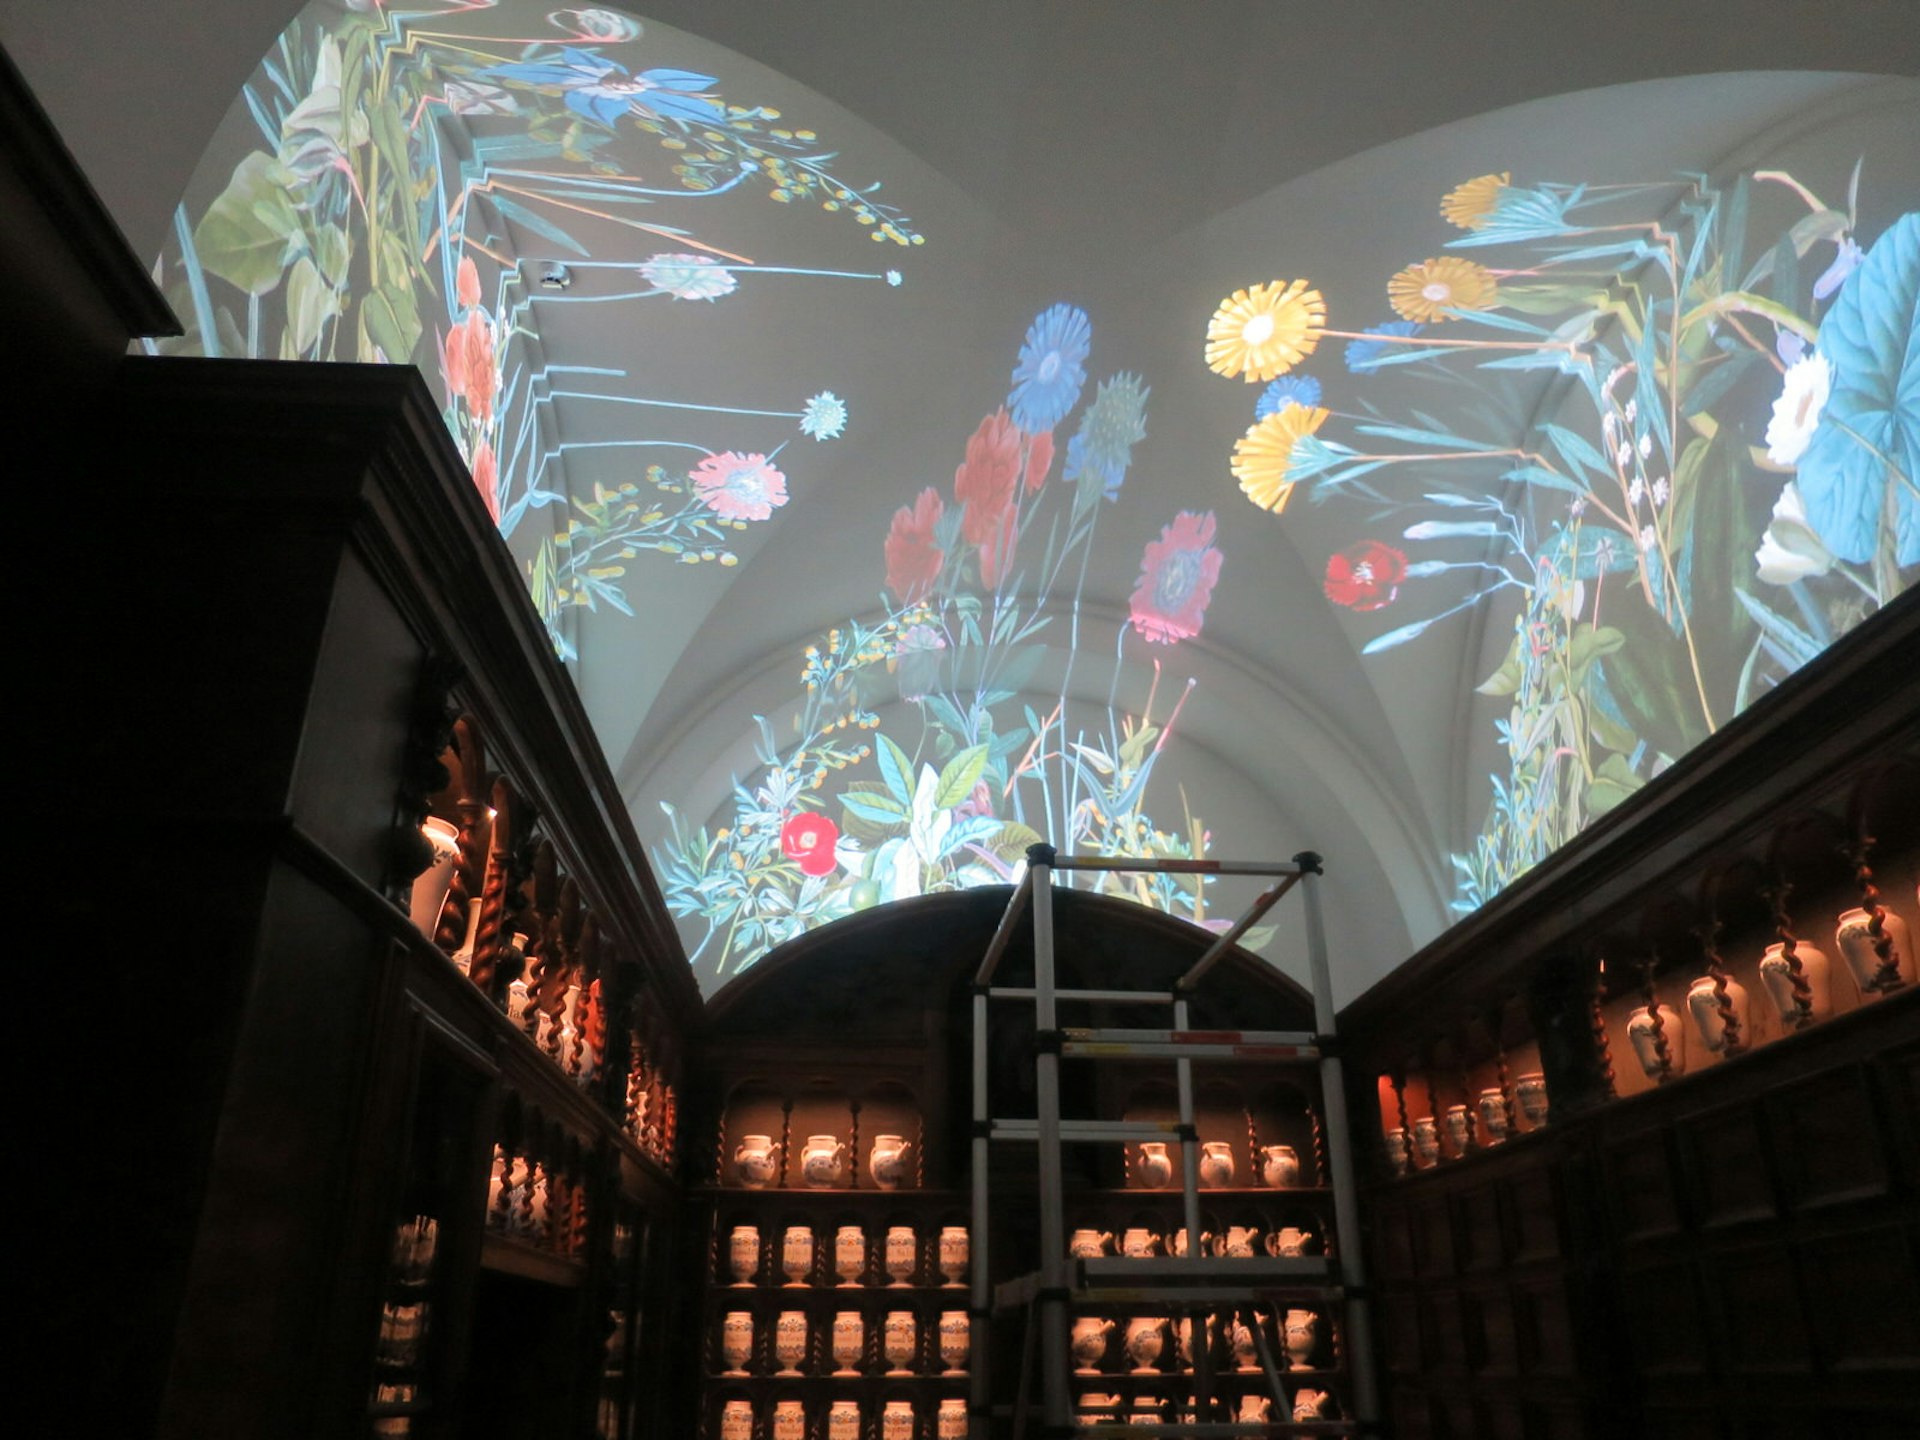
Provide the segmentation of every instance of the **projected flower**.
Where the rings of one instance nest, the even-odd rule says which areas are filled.
[[[839,837],[839,828],[829,816],[813,812],[801,812],[793,815],[783,824],[780,834],[781,853],[797,864],[804,874],[817,877],[831,873],[835,867],[834,847]]]
[[[1095,399],[1084,414],[1080,428],[1070,442],[1063,473],[1065,479],[1082,483],[1089,492],[1097,491],[1109,500],[1117,497],[1131,462],[1133,446],[1146,437],[1144,411],[1150,391],[1139,375],[1124,372],[1100,383]]]
[[[928,487],[922,491],[912,506],[901,506],[894,514],[884,548],[887,571],[886,585],[903,606],[913,604],[925,598],[944,565],[945,553],[936,542],[936,529],[944,513],[944,504],[934,488]]]
[[[1294,486],[1289,478],[1295,442],[1316,432],[1330,414],[1325,408],[1292,404],[1257,422],[1236,444],[1230,467],[1242,490],[1256,505],[1275,513],[1283,511]]]
[[[1083,310],[1062,303],[1053,305],[1038,316],[1028,330],[1011,377],[1013,386],[1007,402],[1015,424],[1028,433],[1050,432],[1077,402],[1085,380],[1084,362],[1090,350],[1091,324]]]
[[[463,257],[457,267],[456,280],[456,299],[461,309],[471,309],[481,303],[482,289],[477,267],[471,257]]]
[[[1318,405],[1323,395],[1321,383],[1313,377],[1305,375],[1288,375],[1275,380],[1264,390],[1255,405],[1255,419],[1263,419],[1280,411],[1291,403],[1309,407]]]
[[[610,43],[625,42],[636,38],[643,32],[640,23],[628,16],[608,9],[595,7],[589,8],[565,9],[550,13],[547,18],[552,23],[568,33],[570,38],[591,42]]]
[[[1362,333],[1363,338],[1350,341],[1345,350],[1345,364],[1351,373],[1374,373],[1393,350],[1405,348],[1394,343],[1394,339],[1409,339],[1422,333],[1424,326],[1410,321],[1390,321],[1371,327]],[[1394,337],[1389,339],[1363,337]]]
[[[1462,229],[1479,230],[1486,225],[1498,202],[1500,190],[1510,182],[1510,171],[1476,177],[1454,188],[1441,200],[1440,213],[1446,220]]]
[[[713,511],[726,520],[768,520],[774,508],[785,505],[788,498],[784,475],[762,454],[742,454],[730,451],[710,456],[693,469],[690,477],[700,499]]]
[[[965,460],[955,471],[954,498],[965,507],[961,529],[967,542],[979,546],[996,537],[1004,515],[1008,514],[1022,466],[1020,432],[1004,407],[982,420],[968,441]]]
[[[1323,588],[1330,601],[1358,611],[1378,610],[1391,603],[1407,573],[1407,561],[1404,552],[1376,541],[1365,541],[1329,557]]]
[[[485,425],[491,418],[497,383],[493,326],[484,311],[475,310],[450,332],[442,348],[442,370],[449,397],[464,399],[476,420]]]
[[[1858,563],[1871,559],[1879,542],[1891,486],[1894,556],[1901,567],[1920,563],[1920,502],[1914,495],[1920,480],[1920,213],[1910,213],[1888,228],[1842,287],[1820,326],[1817,350],[1832,366],[1832,387],[1817,426],[1800,457],[1797,480],[1809,522],[1835,556]]]
[[[1212,544],[1217,526],[1214,513],[1182,512],[1145,548],[1139,577],[1130,599],[1130,622],[1149,642],[1171,644],[1199,634],[1213,589],[1219,578],[1224,557]]]
[[[838,438],[844,431],[848,416],[846,403],[831,391],[824,391],[806,401],[799,423],[800,430],[817,441]]]
[[[1754,556],[1757,578],[1768,584],[1781,585],[1829,573],[1834,563],[1834,557],[1808,523],[1803,501],[1794,482],[1788,481],[1774,505],[1770,520]]]
[[[470,473],[476,487],[483,498],[493,519],[497,524],[499,517],[499,503],[497,493],[498,474],[496,454],[491,443],[483,440],[476,449],[471,460]]]
[[[732,293],[737,287],[737,277],[721,262],[707,255],[664,253],[655,255],[638,267],[640,275],[651,285],[677,299],[711,301]]]
[[[682,123],[711,124],[725,120],[726,112],[707,91],[718,82],[713,76],[672,69],[651,69],[636,75],[593,50],[566,46],[557,59],[526,61],[494,66],[479,73],[562,93],[566,107],[609,127],[636,110]]]
[[[1044,483],[1051,466],[1055,448],[1052,431],[1044,431],[1029,438],[1025,476],[1025,488],[1030,494],[1038,490]]]
[[[1322,295],[1302,280],[1276,281],[1237,291],[1222,302],[1208,323],[1205,361],[1214,372],[1226,376],[1243,376],[1250,383],[1267,382],[1286,372],[1315,349],[1325,325],[1326,307]]]
[[[993,532],[981,543],[979,552],[981,581],[989,589],[997,588],[1012,568],[1018,536],[1016,511],[1010,506],[1001,512],[999,521]]]
[[[1490,271],[1476,263],[1454,255],[1428,259],[1408,267],[1390,279],[1387,290],[1392,308],[1409,321],[1430,323],[1452,318],[1450,312],[1457,310],[1485,311],[1498,303],[1498,286]]]
[[[1780,396],[1773,403],[1771,418],[1766,429],[1767,455],[1774,464],[1785,466],[1796,464],[1812,438],[1830,393],[1831,369],[1826,357],[1816,351],[1804,355],[1786,371]]]

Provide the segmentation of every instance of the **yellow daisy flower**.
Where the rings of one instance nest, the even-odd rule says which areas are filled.
[[[1250,383],[1265,383],[1286,372],[1315,349],[1325,325],[1326,307],[1323,297],[1301,280],[1276,281],[1235,292],[1218,306],[1208,325],[1205,358],[1211,370],[1224,376],[1242,375]]]
[[[1316,432],[1329,416],[1327,408],[1305,406],[1295,402],[1257,422],[1235,445],[1231,468],[1242,490],[1253,503],[1276,514],[1283,511],[1294,486],[1288,479],[1294,445],[1301,439]]]
[[[1389,281],[1388,290],[1391,307],[1405,319],[1419,323],[1433,323],[1450,319],[1450,310],[1485,310],[1498,303],[1498,288],[1495,279],[1485,267],[1457,256],[1431,258],[1402,270]]]
[[[1510,171],[1476,177],[1454,188],[1441,201],[1440,212],[1444,219],[1462,229],[1473,230],[1484,228],[1497,203],[1499,191],[1510,182]]]

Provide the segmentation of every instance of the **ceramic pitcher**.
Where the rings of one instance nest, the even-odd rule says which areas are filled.
[[[817,1189],[836,1188],[845,1181],[846,1144],[833,1135],[813,1135],[808,1137],[802,1149],[801,1162],[802,1175],[808,1187]]]
[[[1129,1321],[1124,1340],[1124,1351],[1132,1363],[1132,1374],[1156,1374],[1158,1360],[1164,1347],[1164,1334],[1165,1320],[1161,1317],[1134,1317]]]
[[[1286,1313],[1283,1329],[1283,1338],[1291,1369],[1300,1370],[1311,1368],[1310,1361],[1317,1339],[1318,1316],[1314,1311],[1303,1309],[1289,1309]]]
[[[1298,1156],[1293,1147],[1275,1144],[1262,1147],[1262,1179],[1267,1187],[1278,1189],[1296,1186],[1299,1182],[1301,1168]]]
[[[1212,1188],[1219,1188],[1231,1185],[1234,1177],[1235,1169],[1232,1147],[1225,1142],[1207,1142],[1201,1146],[1199,1169],[1201,1185]]]
[[[1106,1352],[1109,1336],[1114,1327],[1113,1320],[1090,1316],[1082,1316],[1074,1322],[1070,1338],[1070,1351],[1075,1362],[1076,1374],[1095,1374]]]
[[[744,1186],[751,1189],[762,1189],[772,1181],[776,1173],[775,1148],[771,1137],[766,1135],[749,1135],[744,1137],[735,1152],[734,1157],[737,1175]]]
[[[902,1136],[887,1134],[875,1137],[869,1159],[869,1171],[875,1181],[882,1189],[891,1190],[898,1188],[906,1177],[906,1160],[907,1143]]]
[[[1170,1182],[1173,1172],[1173,1162],[1169,1156],[1166,1142],[1152,1141],[1140,1143],[1133,1172],[1142,1188],[1155,1189],[1163,1188]]]
[[[1068,1249],[1069,1255],[1074,1258],[1097,1258],[1106,1255],[1113,1238],[1112,1233],[1093,1229],[1076,1229],[1070,1233]]]
[[[1155,1255],[1159,1248],[1159,1237],[1145,1227],[1132,1227],[1123,1232],[1120,1243],[1120,1254],[1132,1258],[1148,1258]]]
[[[1305,1247],[1313,1238],[1312,1232],[1288,1225],[1276,1231],[1268,1238],[1267,1245],[1269,1253],[1277,1257],[1301,1257],[1304,1253]]]

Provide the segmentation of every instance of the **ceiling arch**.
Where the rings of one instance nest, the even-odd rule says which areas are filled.
[[[1837,70],[1896,65],[1899,43],[1775,6],[1564,16],[1513,6],[1412,17],[1385,36],[1351,10],[1308,18],[1267,5],[709,6],[669,0],[643,19],[607,7],[316,0],[263,38],[260,8],[211,3],[200,74],[232,74],[239,97],[216,125],[182,96],[193,154],[163,125],[136,181],[119,152],[174,45],[136,54],[147,17],[107,3],[77,25],[1,29],[132,229],[151,235],[192,350],[419,363],[569,663],[709,987],[777,944],[879,901],[1003,879],[1028,840],[1167,855],[1326,852],[1338,990],[1350,996],[1592,818],[1628,798],[1717,723],[1913,579],[1920,537],[1897,480],[1920,425],[1880,331],[1920,270],[1920,85]],[[1226,886],[1142,897],[1213,925],[1237,906]],[[76,34],[126,70],[111,96],[76,86]],[[1302,352],[1262,358],[1262,305]],[[1797,71],[1648,78],[1684,64]],[[1208,325],[1235,342],[1209,375]],[[1506,46],[1532,63],[1486,66]]]

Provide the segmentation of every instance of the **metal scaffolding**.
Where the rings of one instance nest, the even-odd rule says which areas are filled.
[[[1317,886],[1321,857],[1306,851],[1286,863],[1062,857],[1045,844],[1035,846],[976,975],[973,994],[972,1311],[981,1321],[1020,1308],[1029,1317],[1013,1417],[1015,1440],[1024,1433],[1032,1367],[1038,1362],[1043,1430],[1049,1435],[1208,1436],[1371,1434],[1378,1416],[1345,1086],[1337,1047],[1325,931]],[[1164,1424],[1075,1424],[1070,1375],[1069,1307],[1154,1301],[1193,1314],[1291,1302],[1340,1307],[1348,1362],[1346,1418],[1295,1422],[1287,1415],[1264,1421],[1211,1418],[1212,1381],[1206,1343],[1194,1343],[1194,1401],[1189,1419]],[[1319,1256],[1206,1256],[1201,1226],[1193,1065],[1207,1060],[1316,1066],[1339,1253]],[[1057,985],[1052,893],[1058,869],[1257,876],[1275,881],[1166,991],[1063,989]],[[1180,1143],[1184,1254],[1166,1256],[1074,1258],[1067,1255],[1063,1145],[1172,1139]],[[1190,1028],[1190,1000],[1199,982],[1266,912],[1296,887],[1303,897],[1315,1025],[1311,1032],[1197,1031]],[[1178,1109],[1177,1122],[1062,1118],[1060,1061],[1163,1058],[1174,1062]],[[996,1141],[1037,1145],[1040,1269],[995,1287],[989,1278],[989,1150]],[[988,1034],[991,1003],[1031,1001],[1036,1021],[1036,1116],[997,1119],[988,1112]],[[1168,1008],[1170,1029],[1061,1027],[1060,1006],[1080,1003]],[[1032,987],[994,987],[995,972],[1028,905],[1033,909],[1034,979]],[[989,1346],[976,1345],[970,1411],[972,1440],[986,1440],[994,1397]],[[1249,1323],[1273,1396],[1284,1401],[1270,1349],[1259,1323]]]

